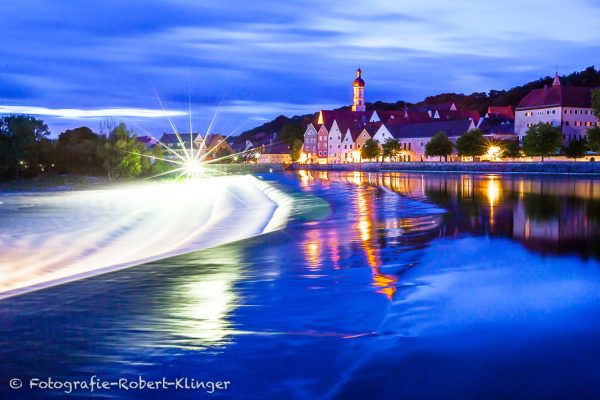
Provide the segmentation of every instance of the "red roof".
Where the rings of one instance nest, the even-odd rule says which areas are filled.
[[[372,111],[362,112],[357,112],[349,110],[320,110],[323,117],[323,124],[318,124],[319,114],[317,116],[314,122],[316,126],[321,127],[319,126],[324,125],[329,132],[334,121],[337,121],[341,129],[340,123],[344,124],[348,124],[352,123],[357,124],[367,124],[372,116]]]
[[[491,117],[499,117],[503,118],[514,119],[514,114],[513,110],[511,106],[490,106],[487,111],[487,114]]]
[[[400,123],[400,121],[404,121],[406,119],[404,118],[405,112],[403,111],[393,111],[384,110],[380,111],[376,111],[382,123],[386,123],[390,122],[395,123],[397,122]]]
[[[567,107],[574,107],[591,108],[591,95],[594,88],[586,87],[562,86],[552,86],[533,90],[526,96],[520,102],[516,109],[525,109],[566,106]]]
[[[439,111],[440,120],[456,120],[469,119],[473,120],[476,125],[481,116],[477,110],[457,110],[455,111]]]
[[[406,113],[408,120],[409,123],[427,122],[431,122],[433,120],[432,119],[426,111],[422,111],[408,110]]]

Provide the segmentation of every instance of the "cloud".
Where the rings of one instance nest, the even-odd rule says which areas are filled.
[[[139,124],[150,130],[169,128],[159,118],[154,90],[175,110],[187,110],[188,92],[195,110],[213,109],[222,101],[222,114],[214,129],[226,127],[228,119],[268,119],[280,114],[293,115],[351,103],[351,84],[356,66],[361,65],[367,82],[366,101],[420,101],[423,97],[443,92],[466,92],[505,89],[552,73],[557,66],[562,74],[582,69],[593,63],[600,47],[600,30],[596,29],[600,13],[593,0],[549,1],[543,4],[536,0],[507,0],[501,4],[477,0],[413,2],[374,0],[367,5],[359,0],[276,2],[229,0],[132,0],[64,1],[21,0],[2,7],[3,22],[0,26],[0,104],[25,107],[33,103],[54,111],[43,114],[63,128],[67,123],[58,119],[102,117],[119,110],[117,117],[140,117]],[[129,116],[130,108],[149,111]],[[211,116],[197,116],[204,122]]]
[[[111,117],[124,117],[147,118],[161,118],[181,116],[187,115],[187,112],[181,111],[132,108],[116,108],[88,110],[74,109],[52,109],[44,107],[4,105],[0,105],[0,114],[27,114],[41,116],[47,116],[78,120],[88,118]]]

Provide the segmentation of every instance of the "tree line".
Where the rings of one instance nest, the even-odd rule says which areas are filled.
[[[137,142],[137,136],[123,123],[118,124],[110,122],[103,123],[100,133],[92,131],[88,126],[63,131],[56,140],[50,138],[50,131],[44,121],[31,116],[21,115],[11,115],[0,118],[0,179],[28,178],[51,173],[105,176],[112,180],[154,175],[165,171],[165,164],[161,159],[163,155],[159,145],[149,150],[145,144]]]

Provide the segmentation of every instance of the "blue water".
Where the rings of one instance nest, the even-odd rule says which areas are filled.
[[[0,301],[0,398],[131,398],[332,399],[600,399],[600,180],[563,177],[418,174],[309,173],[266,174],[260,177],[295,197],[294,214],[286,229],[233,244],[180,256]],[[106,380],[143,376],[146,380],[188,378],[231,382],[228,389],[209,394],[201,390],[135,391],[111,390],[65,394],[61,390],[9,389],[9,379],[53,378],[57,380],[87,379],[94,374]]]

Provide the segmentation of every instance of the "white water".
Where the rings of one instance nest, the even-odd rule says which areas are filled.
[[[281,228],[285,224],[291,208],[291,198],[250,175],[189,180],[180,182],[135,184],[105,189],[78,191],[0,194],[0,299],[29,291],[163,258],[247,238]]]

